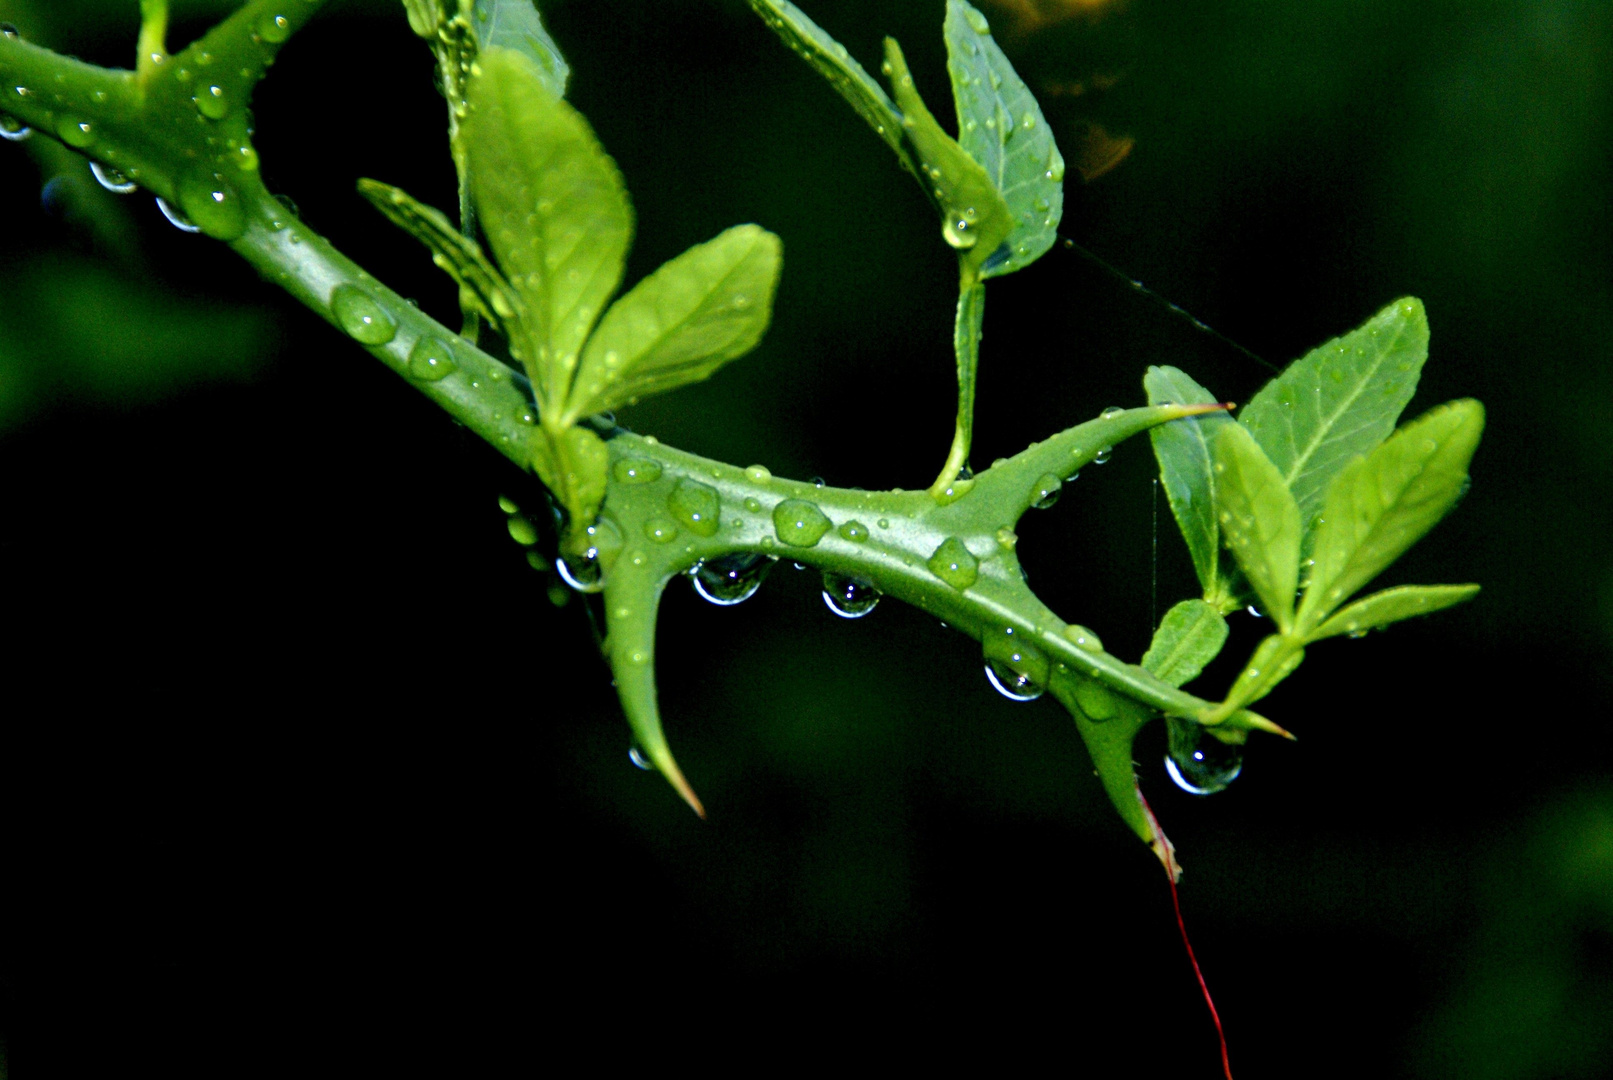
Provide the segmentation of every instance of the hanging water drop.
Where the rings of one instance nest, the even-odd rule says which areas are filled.
[[[654,771],[655,766],[636,744],[630,747],[628,754],[630,762],[639,769],[647,771]]]
[[[201,228],[193,223],[163,198],[159,196],[155,201],[161,213],[173,226],[186,233],[197,234],[201,232]]]
[[[334,290],[331,300],[331,310],[339,327],[357,342],[370,346],[379,346],[390,342],[395,335],[396,325],[374,298],[356,286],[343,283]]]
[[[822,597],[827,607],[838,616],[849,619],[860,618],[868,614],[877,606],[882,594],[871,582],[861,578],[824,571]]]
[[[986,675],[993,687],[1010,700],[1019,701],[1030,701],[1042,696],[1049,677],[1049,664],[1045,655],[1039,650],[1025,643],[1013,627],[1006,627],[999,633],[989,635],[983,644]]]
[[[1113,446],[1104,446],[1099,448],[1093,456],[1092,463],[1098,465],[1106,464],[1110,460],[1113,450]]]
[[[1124,408],[1111,406],[1104,409],[1100,415],[1100,419],[1112,419],[1121,415],[1126,411]]]
[[[1226,743],[1197,723],[1172,718],[1168,720],[1169,748],[1165,760],[1166,769],[1173,781],[1183,790],[1196,795],[1208,795],[1226,789],[1241,773],[1243,749],[1242,745]]]
[[[1034,485],[1031,494],[1031,506],[1036,509],[1048,509],[1056,505],[1064,483],[1055,475],[1049,473],[1041,476]]]
[[[8,22],[0,22],[0,36],[12,39],[16,39],[20,36],[17,28],[12,24]]]
[[[31,128],[7,114],[0,113],[0,139],[12,142],[21,142],[29,138],[33,133]]]
[[[246,231],[246,213],[240,197],[234,187],[219,174],[207,175],[198,173],[181,177],[178,191],[179,205],[186,217],[210,237],[227,242],[237,239]]]
[[[754,595],[777,560],[773,557],[760,554],[738,553],[705,561],[689,573],[690,580],[697,593],[708,602],[720,606],[732,606],[740,603]]]
[[[90,166],[92,173],[99,184],[108,191],[118,194],[129,194],[136,190],[137,184],[120,171],[92,160]]]

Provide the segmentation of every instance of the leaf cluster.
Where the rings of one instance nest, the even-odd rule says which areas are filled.
[[[1430,339],[1423,305],[1411,298],[1390,304],[1360,328],[1314,350],[1269,382],[1234,420],[1224,415],[1201,417],[1154,429],[1151,436],[1169,502],[1204,590],[1203,600],[1186,601],[1167,614],[1144,666],[1159,671],[1201,670],[1225,641],[1224,616],[1251,595],[1279,631],[1260,644],[1223,704],[1205,721],[1215,723],[1268,693],[1301,663],[1306,645],[1340,634],[1354,635],[1470,599],[1479,586],[1402,586],[1344,604],[1449,513],[1467,487],[1467,469],[1484,427],[1484,410],[1477,401],[1461,400],[1437,407],[1396,431],[1395,425],[1415,391]],[[1144,379],[1151,403],[1213,401],[1208,392],[1175,367],[1155,367]]]

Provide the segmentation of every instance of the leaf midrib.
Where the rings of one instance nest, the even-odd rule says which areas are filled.
[[[1317,431],[1302,454],[1298,455],[1284,474],[1284,482],[1291,490],[1295,480],[1304,470],[1310,459],[1326,440],[1340,418],[1358,399],[1391,352],[1397,351],[1408,325],[1403,321],[1394,334],[1393,341],[1381,349],[1377,359],[1362,375],[1353,391],[1327,418],[1325,424],[1318,426]],[[1288,429],[1293,430],[1291,421]]]

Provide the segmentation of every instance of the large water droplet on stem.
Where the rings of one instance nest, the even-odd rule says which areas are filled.
[[[116,169],[102,164],[96,161],[91,161],[90,166],[92,173],[99,184],[108,191],[118,194],[128,194],[134,192],[138,185],[124,174]]]
[[[822,596],[827,607],[838,616],[850,619],[860,618],[871,612],[877,605],[883,594],[870,582],[861,578],[825,571],[822,576],[823,584]]]
[[[32,134],[32,129],[14,118],[6,114],[0,114],[0,139],[13,142],[20,142],[29,138]]]
[[[690,579],[697,593],[708,601],[719,606],[730,606],[738,604],[754,595],[777,560],[769,555],[737,553],[705,561],[691,572]]]
[[[1173,781],[1183,790],[1196,795],[1209,795],[1225,789],[1239,776],[1242,767],[1243,745],[1224,742],[1202,726],[1194,722],[1170,718],[1168,722],[1168,750],[1165,761],[1167,771]]]
[[[815,546],[832,525],[829,519],[815,504],[804,500],[791,499],[780,502],[773,510],[773,518],[776,535],[785,544],[798,547],[808,547]]]

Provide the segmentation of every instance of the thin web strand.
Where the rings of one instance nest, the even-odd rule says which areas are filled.
[[[1280,368],[1240,343],[1212,327],[1178,305],[1148,287],[1073,240],[1060,234],[1061,246],[1083,257],[1103,271],[1187,322],[1199,331],[1219,341],[1272,372],[1280,374]]]

